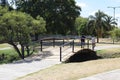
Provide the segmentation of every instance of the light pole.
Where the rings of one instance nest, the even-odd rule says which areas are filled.
[[[108,8],[113,8],[113,16],[115,22],[115,12],[116,8],[120,8],[120,6],[114,7],[109,6]]]
[[[109,6],[108,8],[113,8],[113,13],[114,23],[115,21],[115,12],[116,8],[120,8],[120,6],[114,7]],[[113,45],[114,43],[114,38],[113,40]]]

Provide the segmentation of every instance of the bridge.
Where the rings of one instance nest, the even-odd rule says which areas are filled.
[[[44,59],[44,58],[56,60],[61,62],[66,60],[69,56],[74,54],[76,52],[82,49],[81,46],[80,39],[76,39],[64,38],[54,38],[48,37],[50,38],[44,38],[40,40],[39,41],[40,45],[41,46],[37,47],[39,51],[37,54],[32,57],[34,60]],[[91,48],[91,47],[90,43],[91,44],[87,39],[86,44],[84,48]]]

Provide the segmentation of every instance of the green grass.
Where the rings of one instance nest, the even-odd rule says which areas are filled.
[[[0,48],[3,48],[10,47],[12,46],[6,43],[2,43],[4,44],[0,44]]]
[[[119,58],[120,56],[120,48],[111,48],[109,49],[98,50],[97,52],[97,55],[102,57],[103,58]]]
[[[6,63],[10,63],[14,61],[19,60],[21,59],[17,52],[12,48],[10,49],[0,50],[0,64]],[[25,56],[27,56],[27,52],[25,50]],[[34,51],[36,52],[33,52],[34,55],[37,51]],[[4,53],[4,59],[2,56]],[[31,51],[30,50],[30,52],[31,52]]]

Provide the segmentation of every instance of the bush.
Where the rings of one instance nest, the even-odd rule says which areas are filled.
[[[94,51],[90,49],[84,49],[80,50],[73,55],[69,57],[71,58],[69,58],[64,62],[81,62],[91,60],[95,60],[100,58],[102,57],[97,56],[95,51]]]
[[[5,50],[0,50],[0,55],[1,57],[4,53],[4,57],[2,58],[0,58],[0,64],[5,63],[10,63],[14,61],[21,59],[20,58],[16,51],[13,49],[9,49]]]
[[[3,63],[10,63],[14,61],[19,60],[21,58],[17,55],[11,54],[4,54],[4,58],[0,60],[0,64]]]

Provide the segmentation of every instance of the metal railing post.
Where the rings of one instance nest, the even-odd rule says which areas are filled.
[[[64,38],[63,40],[63,45],[64,45],[65,41],[64,43]],[[64,47],[64,46],[63,46],[63,47]]]
[[[74,41],[73,39],[72,46],[72,51],[74,54]]]
[[[42,51],[42,40],[40,40],[40,44],[41,48],[40,50]]]
[[[89,50],[89,38],[87,41],[87,47]]]
[[[60,47],[60,63],[62,60],[62,47]]]
[[[53,47],[55,47],[55,38],[53,38]]]

